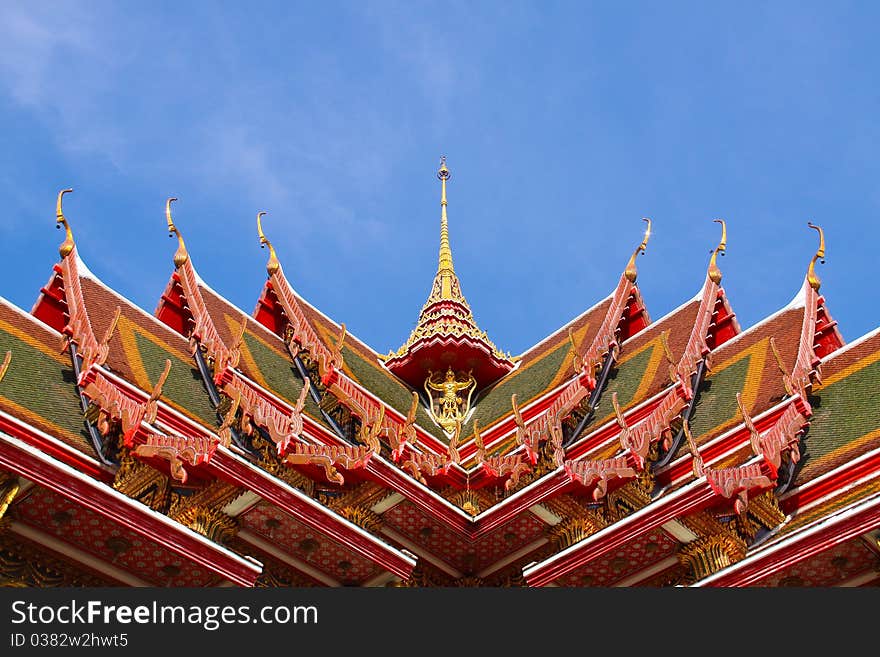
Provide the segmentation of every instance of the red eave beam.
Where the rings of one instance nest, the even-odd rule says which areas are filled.
[[[228,448],[219,446],[207,467],[221,477],[246,488],[273,504],[313,530],[330,538],[402,578],[408,579],[415,565],[415,560],[372,536],[362,529],[338,516],[296,489],[271,476],[232,453]]]
[[[104,484],[81,476],[70,466],[60,462],[47,455],[36,452],[34,448],[11,436],[0,434],[0,467],[61,495],[69,500],[101,515],[201,566],[239,585],[253,586],[262,569],[261,564],[238,556],[219,546],[190,529],[162,517]]]
[[[693,586],[732,587],[759,585],[761,581],[774,574],[838,545],[846,542],[880,526],[880,495],[876,494],[869,499],[852,505],[847,512],[842,512],[813,526],[809,526],[774,545],[766,548],[720,572],[703,582],[698,582]]]
[[[707,481],[703,478],[672,494],[660,503],[653,503],[642,509],[562,551],[540,563],[525,568],[523,572],[525,579],[530,586],[544,586],[589,562],[594,560],[623,545],[633,537],[660,526],[678,517],[692,513],[709,505],[718,498]]]

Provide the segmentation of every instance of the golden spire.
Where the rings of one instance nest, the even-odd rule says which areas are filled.
[[[624,272],[624,274],[629,281],[634,283],[637,277],[636,258],[640,253],[644,255],[651,232],[651,219],[643,217],[642,220],[648,224],[645,231],[644,236],[642,241],[633,253]]]
[[[715,219],[714,223],[720,223],[722,227],[722,234],[721,239],[718,245],[713,251],[708,269],[708,276],[716,285],[720,284],[722,278],[722,274],[716,263],[718,253],[720,252],[723,256],[726,249],[726,222],[722,219]]]
[[[270,256],[267,265],[267,272],[270,277],[280,270],[280,263],[276,255],[274,248],[269,240],[264,235],[261,224],[261,216],[267,213],[264,211],[259,211],[257,214],[257,225],[261,248],[269,247]]]
[[[188,259],[188,254],[181,234],[174,224],[172,219],[171,210],[171,203],[179,199],[172,197],[166,200],[165,213],[169,232],[169,236],[177,234],[179,244],[173,259],[176,268],[180,268]]]
[[[75,246],[72,232],[66,219],[63,214],[62,205],[62,201],[63,195],[74,190],[69,188],[60,191],[57,198],[56,213],[56,225],[59,229],[63,225],[66,232],[66,238],[59,248],[59,253],[63,259],[72,252]]]
[[[441,220],[440,243],[438,271],[441,280],[440,299],[453,299],[453,280],[455,276],[451,250],[449,240],[447,210],[446,184],[451,176],[446,164],[446,157],[441,155],[441,165],[436,176],[441,180]]]
[[[808,270],[807,278],[810,285],[814,290],[818,291],[822,282],[815,273],[815,262],[820,259],[823,265],[825,262],[825,241],[823,229],[819,226],[808,222],[808,226],[818,231],[820,239],[820,244],[818,250],[811,260]]]

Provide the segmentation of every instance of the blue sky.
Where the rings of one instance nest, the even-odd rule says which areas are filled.
[[[611,292],[649,217],[655,226],[647,254],[639,258],[639,283],[652,317],[658,318],[697,293],[719,232],[715,217],[728,222],[728,253],[720,262],[728,297],[744,328],[787,304],[797,292],[818,241],[807,220],[826,228],[827,263],[818,267],[829,309],[849,342],[880,325],[875,265],[880,197],[878,47],[876,37],[880,4],[862,3],[545,2],[64,3],[0,3],[0,184],[1,295],[29,310],[56,259],[61,236],[53,227],[57,190],[73,186],[64,203],[84,261],[103,280],[151,312],[171,272],[174,243],[164,230],[164,200],[176,195],[175,216],[201,277],[233,302],[251,312],[264,281],[266,252],[259,249],[254,218],[259,209],[290,281],[302,295],[382,353],[401,344],[413,326],[436,270],[439,223],[438,157],[447,154],[450,169],[449,212],[454,264],[478,322],[500,348],[518,354]]]

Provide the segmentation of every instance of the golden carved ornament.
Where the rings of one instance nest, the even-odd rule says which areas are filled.
[[[783,382],[786,392],[790,397],[796,395],[794,384],[790,375],[786,369],[782,358],[776,343],[775,337],[771,336],[769,340],[772,353],[782,376]]]
[[[708,269],[708,277],[718,286],[722,279],[722,274],[717,265],[717,257],[719,254],[724,255],[726,248],[727,235],[726,226],[726,222],[722,219],[714,219],[714,223],[720,223],[722,227],[722,234],[721,239],[717,247],[713,250]]]
[[[392,459],[395,463],[399,461],[402,456],[407,444],[414,445],[417,440],[417,434],[415,428],[416,415],[419,401],[418,394],[413,390],[411,405],[404,423],[402,426],[394,425],[388,436],[392,450]]]
[[[3,361],[0,365],[0,381],[1,383],[9,367],[11,361],[12,355],[11,351],[7,351]]]
[[[172,197],[166,200],[165,213],[169,232],[169,236],[176,235],[178,239],[178,248],[174,255],[173,259],[174,265],[178,268],[185,264],[189,257],[181,234],[173,222],[171,211],[171,203],[179,199]]]
[[[424,387],[431,402],[431,416],[446,433],[450,434],[454,432],[456,422],[464,419],[470,409],[471,399],[476,386],[476,380],[470,372],[465,376],[463,372],[454,373],[450,366],[444,374],[429,370],[429,374],[424,383]],[[465,399],[460,395],[464,392],[468,393]]]
[[[0,521],[4,518],[9,507],[20,490],[19,482],[17,477],[13,475],[5,475],[0,478]]]
[[[683,547],[678,555],[679,562],[689,570],[690,581],[696,582],[728,566],[741,560],[746,556],[747,546],[741,537],[734,530],[725,530],[719,533],[699,538]]]
[[[634,283],[637,278],[636,257],[640,254],[644,254],[646,249],[651,232],[651,227],[652,223],[650,218],[645,217],[641,219],[646,222],[647,226],[642,241],[633,253],[624,271],[624,275],[630,282]]]
[[[56,211],[56,225],[59,229],[63,224],[65,231],[65,241],[60,245],[59,250],[62,259],[67,257],[75,247],[73,235],[68,222],[63,213],[62,204],[63,195],[73,192],[73,188],[68,188],[60,191],[57,196]]]
[[[261,248],[265,248],[268,247],[270,256],[266,266],[267,270],[268,276],[271,277],[280,270],[280,264],[275,251],[271,243],[266,237],[263,231],[261,223],[261,217],[267,213],[264,211],[259,211],[256,218],[259,237]]]
[[[808,226],[816,230],[819,234],[820,242],[818,250],[811,260],[808,270],[808,274],[807,278],[810,285],[817,293],[821,285],[821,281],[815,273],[815,265],[817,260],[820,260],[824,265],[825,261],[825,241],[823,229],[819,226],[808,222]]]

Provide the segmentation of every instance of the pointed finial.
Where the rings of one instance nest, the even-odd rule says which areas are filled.
[[[820,239],[819,247],[816,253],[811,260],[808,271],[807,279],[810,285],[814,290],[818,291],[822,282],[815,273],[815,264],[818,259],[824,264],[825,262],[825,241],[823,229],[819,226],[808,222],[808,226],[818,231]]]
[[[257,214],[257,225],[261,248],[269,247],[270,256],[267,265],[267,272],[270,277],[280,270],[280,263],[276,255],[274,248],[269,240],[264,235],[261,224],[261,217],[267,212],[263,211],[259,211]]]
[[[75,246],[72,232],[66,219],[63,214],[62,205],[62,199],[65,193],[73,192],[73,189],[69,188],[60,191],[57,198],[56,211],[56,225],[59,229],[63,225],[66,232],[66,236],[64,241],[59,248],[59,253],[63,259],[72,252]]]
[[[722,281],[722,274],[716,263],[718,253],[719,254],[724,255],[726,248],[726,222],[722,219],[715,219],[714,223],[720,223],[722,227],[722,234],[721,239],[718,245],[714,250],[711,257],[708,271],[708,275],[713,282],[717,285]]]
[[[624,272],[624,274],[629,281],[634,283],[637,277],[636,258],[640,253],[644,255],[651,232],[652,223],[650,218],[643,217],[642,220],[646,222],[647,225],[642,242],[638,246],[633,253]]]
[[[171,203],[179,199],[172,197],[166,200],[165,213],[169,232],[169,236],[176,235],[179,243],[173,259],[176,268],[180,268],[188,259],[188,254],[181,234],[174,224],[172,219],[171,210]]]
[[[451,176],[446,164],[446,157],[441,155],[441,165],[437,173],[437,177],[441,182],[441,233],[438,268],[438,273],[440,277],[440,296],[445,300],[453,297],[453,279],[455,275],[449,238],[447,208],[446,185]]]

